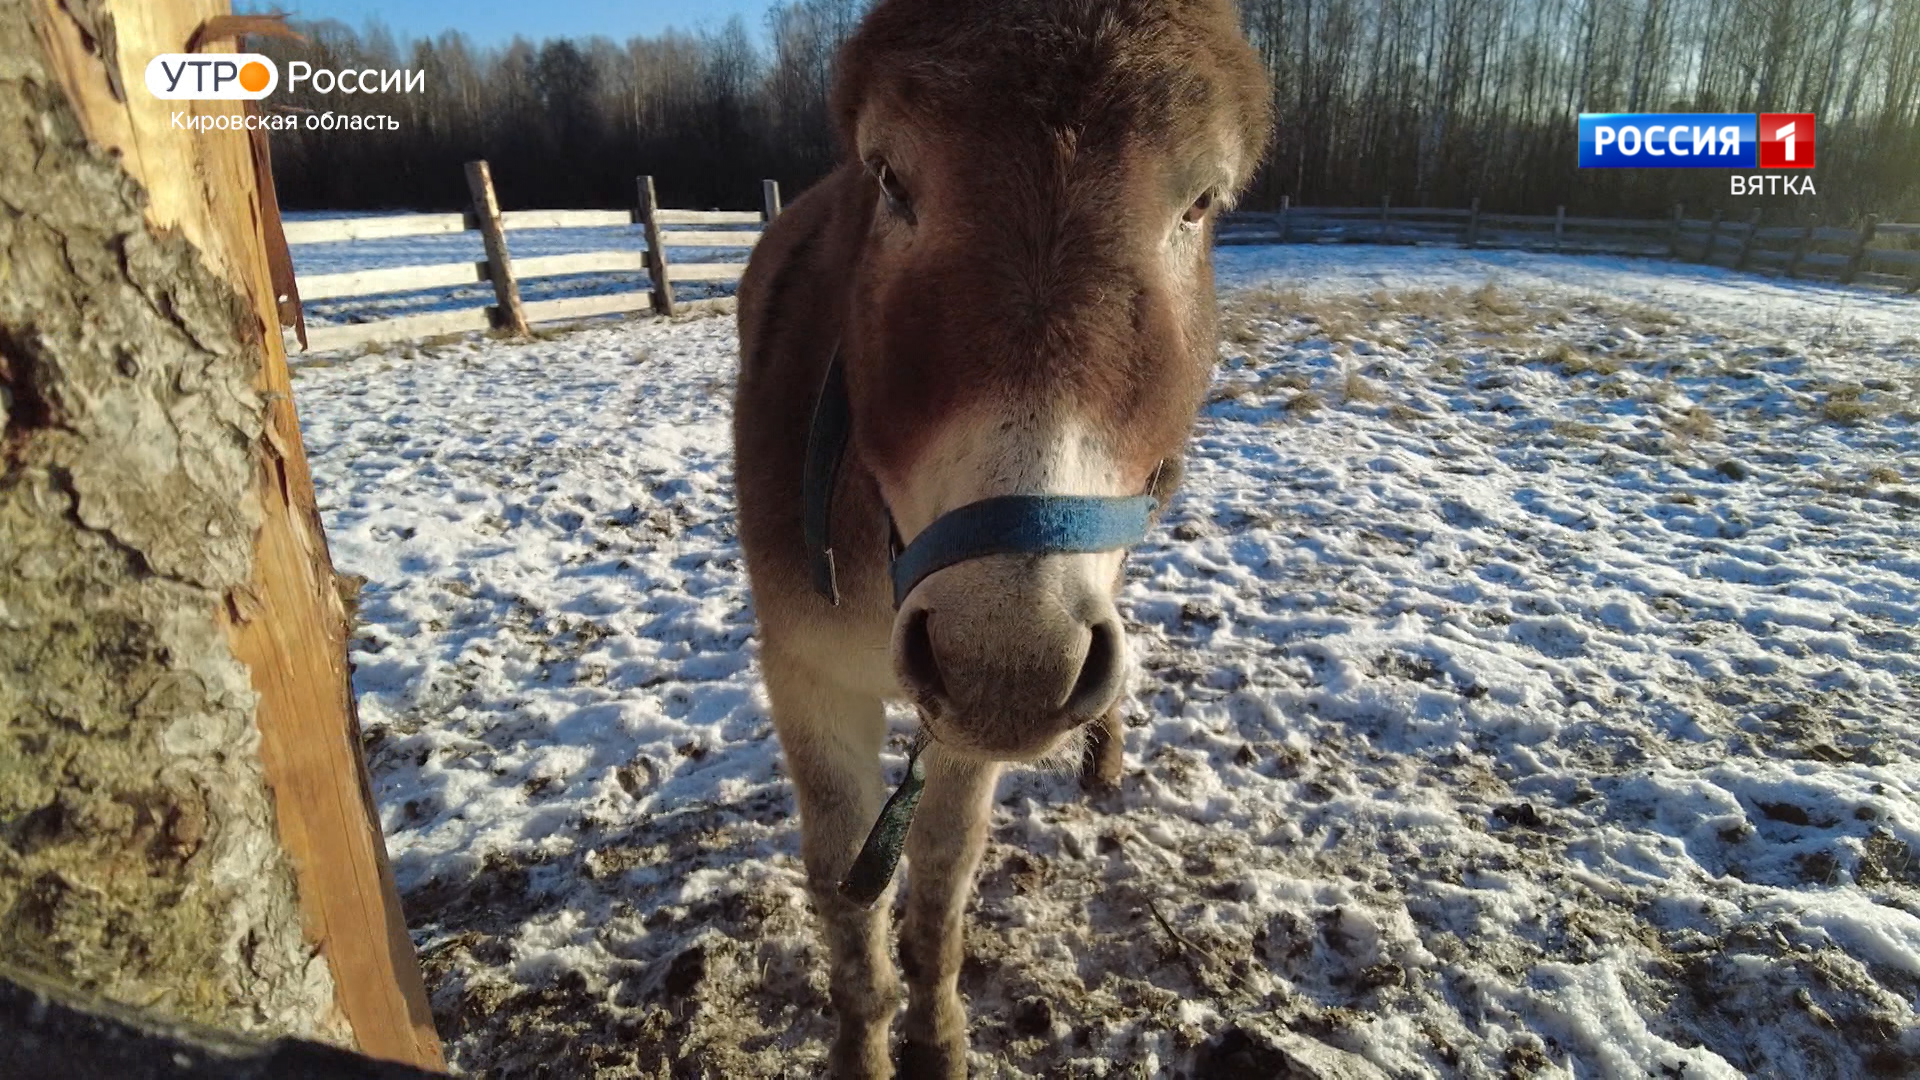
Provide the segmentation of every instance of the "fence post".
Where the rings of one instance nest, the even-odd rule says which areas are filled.
[[[778,182],[772,179],[763,179],[762,184],[763,208],[763,223],[770,223],[778,217],[782,211],[780,188]]]
[[[1742,241],[1734,269],[1744,271],[1748,264],[1751,251],[1754,245],[1762,214],[1761,208],[1756,207],[1751,211],[1747,224],[1747,232]]]
[[[1711,264],[1713,253],[1716,245],[1718,234],[1724,211],[1720,209],[1716,209],[1713,214],[1701,256],[1699,261],[1704,264]]]
[[[1565,205],[1558,205],[1556,209],[1554,232],[1554,250],[1557,254],[1562,250],[1564,241],[1565,219]]]
[[[1877,215],[1870,214],[1863,221],[1853,251],[1850,256],[1841,280],[1842,284],[1851,284],[1856,277],[1869,245],[1875,235],[1878,219]]]
[[[1389,235],[1389,217],[1390,195],[1382,195],[1379,223],[1379,242],[1386,243]]]
[[[482,234],[489,276],[494,286],[497,303],[494,326],[516,335],[527,335],[529,329],[512,266],[488,163],[484,159],[467,163],[465,167],[476,223]]]
[[[1818,213],[1809,213],[1806,225],[1789,259],[1786,269],[1786,277],[1797,278],[1798,267],[1812,241],[1818,219]]]
[[[1672,219],[1672,224],[1670,228],[1670,257],[1676,259],[1680,258],[1680,243],[1684,218],[1684,203],[1676,203],[1673,208]]]
[[[1476,196],[1471,200],[1470,209],[1465,241],[1465,247],[1471,249],[1477,247],[1480,216],[1480,199]]]
[[[1279,212],[1280,242],[1284,244],[1290,242],[1290,196],[1282,195]]]
[[[654,311],[656,315],[669,316],[675,314],[673,296],[661,231],[657,218],[658,205],[653,176],[647,175],[637,178],[637,195],[636,220],[642,225],[647,249],[646,257]]]

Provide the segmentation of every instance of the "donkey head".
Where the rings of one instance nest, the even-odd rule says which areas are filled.
[[[1264,149],[1271,117],[1265,73],[1239,32],[1230,0],[882,0],[844,51],[833,102],[842,139],[868,177],[870,205],[841,346],[854,441],[907,544],[953,510],[1005,496],[1168,496],[1217,352],[1209,237],[1215,215],[1243,187]],[[1036,760],[1070,744],[1069,733],[1117,703],[1128,673],[1123,627],[1115,608],[1123,551],[1063,554],[997,554],[954,562],[914,583],[901,600],[891,638],[896,675],[925,709],[935,738],[987,759]]]

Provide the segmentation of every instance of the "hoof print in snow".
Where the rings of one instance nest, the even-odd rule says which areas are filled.
[[[1051,1032],[1055,1021],[1055,1013],[1051,1002],[1045,998],[1036,996],[1024,999],[1015,1007],[1011,1021],[1012,1030],[1019,1035],[1029,1037],[1044,1036]]]
[[[1869,886],[1898,882],[1920,886],[1920,857],[1915,854],[1909,845],[1884,828],[1876,828],[1866,837],[1855,878],[1860,885]]]
[[[1809,826],[1814,823],[1806,810],[1794,804],[1783,802],[1757,804],[1763,815],[1770,820],[1801,827]]]
[[[1750,471],[1743,463],[1736,459],[1729,458],[1721,461],[1715,467],[1715,472],[1728,479],[1736,481],[1746,480],[1750,475]]]
[[[662,981],[662,988],[671,999],[683,999],[691,996],[705,979],[707,967],[705,946],[696,944],[675,956],[671,962]]]
[[[1233,1026],[1204,1045],[1194,1061],[1193,1080],[1244,1080],[1253,1076],[1278,1080],[1386,1080],[1386,1074],[1364,1058],[1292,1032],[1274,1032],[1246,1026]]]
[[[1828,886],[1840,883],[1841,867],[1839,860],[1832,852],[1821,851],[1813,853],[1797,856],[1794,861],[1801,882],[1810,885]]]
[[[1522,802],[1513,804],[1504,804],[1495,808],[1493,812],[1494,816],[1509,825],[1533,829],[1543,828],[1547,823],[1530,802]]]
[[[1383,677],[1398,678],[1416,682],[1437,683],[1445,673],[1430,659],[1423,656],[1413,656],[1387,652],[1374,662],[1375,673]]]

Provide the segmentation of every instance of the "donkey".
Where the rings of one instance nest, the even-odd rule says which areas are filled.
[[[740,367],[734,421],[739,529],[759,624],[764,684],[798,802],[810,892],[831,954],[830,996],[840,1024],[829,1058],[835,1076],[889,1076],[889,1030],[900,992],[888,948],[890,891],[872,908],[840,889],[882,807],[883,701],[916,704],[926,742],[910,769],[925,782],[919,817],[904,839],[911,879],[899,947],[909,991],[902,1075],[964,1078],[968,1043],[959,983],[963,911],[986,839],[997,776],[1008,763],[1069,762],[1092,747],[1089,779],[1112,783],[1121,772],[1119,706],[1130,668],[1116,601],[1123,555],[1169,496],[1218,350],[1210,246],[1214,215],[1246,184],[1269,138],[1270,95],[1262,66],[1240,32],[1232,0],[880,0],[841,51],[831,103],[843,161],[766,229],[739,286]]]

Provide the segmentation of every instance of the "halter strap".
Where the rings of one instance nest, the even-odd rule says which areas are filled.
[[[986,556],[1008,554],[1072,554],[1102,552],[1128,547],[1145,538],[1157,501],[1153,496],[1111,497],[1047,495],[1010,495],[979,500],[943,515],[921,532],[892,563],[891,572],[896,609],[921,580],[954,564]]]
[[[935,520],[902,550],[889,511],[891,576],[896,609],[922,580],[941,569],[972,559],[1001,554],[1081,554],[1123,549],[1143,540],[1162,499],[1159,482],[1167,463],[1161,462],[1145,494],[1135,496],[1011,495],[992,497],[957,508]],[[839,346],[836,342],[814,408],[803,471],[803,531],[814,589],[836,607],[840,600],[832,532],[832,505],[850,436],[852,418]]]
[[[851,414],[837,341],[816,401],[808,437],[803,477],[803,530],[814,589],[836,607],[840,602],[831,532],[832,507],[842,460],[849,441]]]

